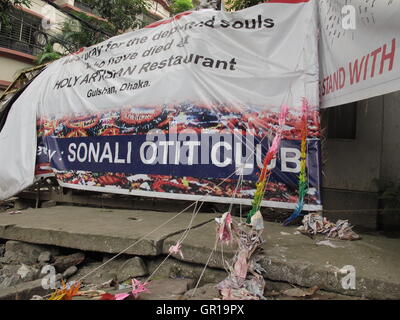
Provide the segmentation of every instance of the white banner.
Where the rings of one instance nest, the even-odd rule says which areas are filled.
[[[301,110],[304,103],[309,104],[309,192],[306,197],[305,210],[320,209],[319,148],[319,113],[316,2],[303,0],[295,3],[267,3],[234,13],[210,10],[190,12],[154,24],[144,29],[121,35],[56,61],[40,74],[13,105],[5,126],[0,134],[0,199],[10,196],[31,184],[34,179],[35,158],[37,174],[53,173],[61,185],[77,189],[166,198],[194,200],[207,196],[208,201],[250,203],[254,195],[260,165],[270,142],[278,128],[277,120],[282,106],[288,106],[289,112],[283,132],[282,148],[271,165],[272,171],[263,205],[292,208],[296,206],[300,155]],[[243,174],[243,180],[237,189],[239,174]]]
[[[321,108],[327,108],[377,96],[400,90],[400,0],[319,0],[319,8],[321,37],[320,46],[320,84]]]

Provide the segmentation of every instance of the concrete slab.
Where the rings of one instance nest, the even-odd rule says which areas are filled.
[[[337,248],[317,245],[316,241],[324,238],[313,240],[301,234],[295,234],[295,227],[284,227],[279,224],[266,222],[264,236],[266,242],[264,246],[266,255],[261,264],[266,270],[265,277],[270,280],[287,282],[304,287],[318,286],[323,290],[340,294],[379,299],[400,299],[400,239],[373,235],[363,235],[363,240],[351,242],[336,240],[330,240]],[[125,251],[127,255],[156,256],[167,253],[170,246],[175,244],[187,226],[191,218],[190,211],[181,215],[161,228],[158,227],[173,217],[176,213],[132,210],[114,210],[67,206],[59,206],[45,209],[30,209],[11,215],[6,212],[0,213],[0,238],[72,248],[80,250],[94,251],[115,254],[125,249],[147,234],[152,233],[143,240]],[[198,270],[206,263],[214,247],[216,227],[214,220],[215,214],[199,214],[194,221],[194,226],[183,244],[183,258],[176,254],[174,258],[195,264]],[[223,271],[223,259],[227,260],[232,258],[235,251],[235,247],[224,247],[222,251],[218,245],[209,262],[209,266]],[[356,274],[356,289],[345,289],[342,284],[345,275],[339,270],[347,265],[354,266]]]
[[[172,235],[182,232],[187,226],[191,218],[191,211],[182,214],[164,226],[157,230],[160,225],[169,220],[178,213],[131,210],[122,210],[67,206],[57,206],[52,208],[36,209],[29,209],[17,214],[0,213],[0,238],[23,241],[40,244],[46,244],[82,250],[110,253],[118,253],[131,245],[144,236],[151,232],[145,239],[128,249],[125,254],[152,256],[162,254],[162,244],[164,239]],[[202,213],[197,215],[193,224],[195,228],[213,219],[216,215]]]
[[[381,236],[363,235],[363,240],[355,241],[329,240],[338,248],[316,245],[317,240],[323,240],[323,236],[313,240],[301,234],[295,234],[295,227],[284,227],[279,224],[265,222],[264,243],[265,257],[261,263],[266,270],[265,278],[272,280],[288,282],[306,287],[317,285],[322,289],[333,292],[349,295],[379,299],[400,299],[400,238],[392,239]],[[182,246],[184,259],[178,255],[173,256],[177,259],[181,259],[189,262],[205,264],[215,244],[215,222],[210,222],[199,228],[192,230]],[[235,247],[223,247],[223,253],[219,245],[209,261],[209,267],[223,268],[222,255],[227,259],[232,258]],[[346,275],[341,273],[340,269],[347,265],[354,266],[356,278],[356,289],[345,289],[342,285],[342,280]],[[168,252],[168,247],[176,242],[179,236],[174,236],[167,239],[164,243],[164,253]]]

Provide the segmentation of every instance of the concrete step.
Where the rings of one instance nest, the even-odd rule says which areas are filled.
[[[50,208],[24,210],[17,214],[9,214],[5,212],[0,213],[0,238],[40,244],[45,244],[82,250],[109,253],[118,253],[126,249],[125,254],[149,256],[156,256],[162,253],[163,240],[168,237],[181,232],[185,230],[190,221],[192,210],[180,215],[175,218],[171,222],[160,228],[158,227],[172,218],[178,213],[135,210],[125,210],[67,206],[57,206]],[[202,213],[197,215],[193,223],[194,228],[214,219],[215,215]],[[131,245],[145,236],[147,237],[133,246]]]
[[[393,239],[380,236],[364,235],[361,241],[329,240],[336,248],[315,244],[321,240],[325,240],[321,236],[314,240],[301,234],[297,234],[295,227],[285,227],[276,223],[265,222],[263,237],[266,241],[263,247],[265,251],[265,257],[260,263],[266,271],[265,278],[270,280],[286,282],[305,287],[319,286],[320,289],[341,294],[376,299],[400,299],[400,238]],[[205,264],[211,253],[215,243],[215,222],[210,222],[200,227],[192,230],[182,246],[183,258],[178,254],[173,257],[189,262]],[[219,244],[209,262],[209,267],[223,268],[223,259],[228,261],[233,257],[235,250],[235,245],[222,247]],[[342,274],[341,269],[348,266],[354,267],[355,275],[355,289],[348,288],[346,278],[347,274]],[[175,243],[180,236],[176,235],[165,240],[164,245],[164,253],[168,252],[169,246]],[[345,282],[344,287],[341,282]]]
[[[317,286],[326,291],[352,296],[380,299],[400,299],[400,239],[373,235],[363,235],[363,240],[353,241],[330,240],[336,248],[315,244],[320,238],[314,240],[296,233],[295,227],[284,227],[279,224],[266,222],[263,236],[266,241],[264,245],[265,257],[261,262],[266,271],[265,278],[274,281],[281,281],[305,287]],[[59,206],[45,209],[29,209],[17,214],[0,213],[0,238],[78,249],[84,251],[94,251],[115,254],[125,250],[125,254],[155,257],[168,254],[168,248],[179,240],[191,219],[191,210],[172,219],[177,213],[130,210],[110,210],[82,207]],[[184,256],[174,255],[176,259],[201,266],[206,263],[214,247],[216,236],[216,225],[213,219],[216,214],[198,214],[194,221],[192,229],[183,243],[182,250]],[[235,246],[221,248],[219,245],[211,257],[208,266],[224,270],[223,260],[230,261],[235,251]],[[346,266],[354,267],[356,281],[354,289],[343,286],[345,275],[340,271]],[[136,242],[151,232],[142,242]],[[160,225],[169,222],[160,228]]]

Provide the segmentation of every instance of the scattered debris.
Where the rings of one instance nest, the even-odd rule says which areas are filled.
[[[149,284],[149,282],[146,282],[142,283],[138,280],[136,279],[132,279],[132,286],[133,290],[131,292],[134,298],[137,299],[141,292],[150,292],[147,287]]]
[[[110,280],[103,282],[100,286],[100,288],[110,288],[116,285],[116,283],[115,279],[110,279]]]
[[[260,231],[262,232],[264,228],[264,225],[263,218],[260,211],[258,210],[251,218],[251,223],[252,229],[256,231]]]
[[[9,211],[8,214],[13,215],[17,214],[21,214],[23,212],[19,210],[15,210],[13,211]]]
[[[338,246],[333,243],[329,240],[324,240],[322,241],[317,241],[316,244],[318,245],[322,245],[334,248],[343,248],[342,246]]]
[[[70,255],[64,256],[60,256],[56,257],[54,262],[53,264],[55,268],[56,268],[58,272],[63,272],[69,268],[69,267],[78,265],[84,261],[85,259],[85,254],[81,253],[75,253]]]
[[[231,212],[227,212],[223,214],[221,218],[214,218],[217,223],[219,227],[218,228],[218,237],[220,242],[223,243],[230,243],[232,239],[232,226],[231,228],[232,222],[232,217],[230,213]]]
[[[100,300],[115,300],[115,295],[107,293],[103,293],[102,295],[101,293]]]
[[[63,278],[66,279],[67,279],[74,275],[78,270],[79,269],[75,266],[72,266],[70,267],[63,272]]]
[[[179,242],[177,243],[169,248],[169,254],[179,254],[183,260],[184,258],[181,248],[181,244]]]
[[[319,289],[319,287],[318,286],[314,286],[314,287],[307,289],[294,288],[283,291],[282,293],[287,296],[294,297],[304,297],[313,296]]]
[[[22,266],[18,269],[17,273],[21,278],[21,279],[25,281],[29,281],[36,280],[38,277],[39,279],[40,272],[41,271],[33,267],[22,264]]]
[[[52,255],[50,251],[45,251],[41,253],[38,258],[38,262],[41,263],[46,263],[51,261]]]
[[[130,294],[128,293],[122,293],[118,294],[115,294],[114,299],[115,300],[123,300],[130,296]]]
[[[72,300],[73,297],[78,295],[79,291],[81,285],[80,282],[75,282],[67,284],[66,285],[64,281],[62,281],[62,285],[61,289],[56,289],[53,293],[48,300]]]
[[[145,282],[143,283],[140,281],[134,278],[133,280],[132,278],[132,289],[130,292],[124,293],[119,293],[115,294],[105,293],[101,295],[100,300],[124,300],[128,298],[129,297],[133,297],[134,299],[138,299],[139,295],[142,293],[146,292],[150,292],[148,288],[147,287],[149,284],[149,282]]]
[[[362,238],[352,230],[352,227],[348,221],[349,220],[338,220],[333,228],[329,231],[328,236],[330,238],[338,238],[342,240],[358,240]]]
[[[148,270],[142,258],[141,258],[137,256],[132,258],[131,258],[122,263],[122,265],[118,268],[116,272],[118,281],[122,282],[129,279],[138,277],[145,276],[148,274]]]
[[[0,212],[5,211],[14,207],[14,203],[17,198],[14,197],[7,200],[0,200]]]
[[[238,244],[238,250],[230,265],[228,264],[229,273],[228,277],[216,286],[220,291],[223,300],[253,300],[266,299],[263,295],[264,291],[265,283],[264,279],[261,273],[265,270],[257,262],[262,258],[263,250],[261,246],[264,242],[261,237],[263,229],[263,222],[261,214],[257,212],[251,219],[251,225],[243,224],[237,224],[233,221],[228,221],[222,218],[218,220],[219,226],[218,238],[221,239],[221,224],[224,230],[231,230],[233,238]]]
[[[6,242],[5,248],[4,263],[15,263],[31,265],[35,264],[38,260],[38,259],[42,252],[50,250],[47,247],[39,245],[21,242],[19,241],[10,240]],[[58,254],[56,249],[52,249],[54,254]]]
[[[0,289],[2,289],[17,285],[18,284],[21,282],[21,277],[17,274],[13,274],[7,277],[4,277],[3,281],[0,284]]]
[[[324,217],[319,214],[315,213],[310,213],[304,217],[302,221],[303,225],[298,228],[300,232],[312,238],[318,234],[323,234],[327,236],[327,238],[337,238],[343,240],[358,240],[362,238],[352,230],[352,227],[348,221],[349,220],[338,220],[335,224],[331,222]]]
[[[96,300],[100,299],[102,295],[106,294],[106,292],[102,290],[96,290],[90,289],[92,290],[79,291],[78,295],[81,296],[85,297],[89,299],[96,299]]]

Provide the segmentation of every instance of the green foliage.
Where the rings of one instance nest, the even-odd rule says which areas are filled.
[[[192,2],[192,0],[173,0],[173,2],[171,6],[171,9],[173,14],[177,14],[183,12],[188,11],[194,8],[194,6]]]
[[[64,22],[61,28],[62,34],[57,36],[59,45],[60,43],[68,53],[72,53],[83,47],[88,47],[106,40],[110,36],[116,35],[129,29],[134,29],[142,26],[142,21],[137,18],[137,14],[147,12],[148,2],[144,0],[86,0],[85,2],[91,9],[95,11],[97,15],[105,20],[90,16],[84,13],[72,13],[79,19],[70,19]],[[81,24],[80,20],[86,22]],[[88,25],[93,27],[88,27]]]
[[[38,66],[39,65],[59,59],[63,55],[60,53],[55,51],[52,43],[50,42],[45,46],[43,50],[36,58],[35,62]]]
[[[226,4],[226,7],[228,10],[235,11],[241,10],[258,4],[261,3],[269,1],[267,0],[228,0]]]
[[[131,28],[134,29],[142,26],[141,21],[137,19],[137,15],[146,12],[149,7],[148,1],[144,0],[87,0],[84,2],[98,13],[98,15],[107,20],[113,34],[118,34],[119,32],[123,32]]]
[[[62,33],[56,36],[55,41],[61,45],[68,53],[72,53],[78,50],[83,47],[88,47],[103,41],[107,39],[107,35],[96,30],[97,29],[102,30],[108,33],[113,34],[114,26],[105,21],[100,20],[89,16],[83,13],[74,13],[74,15],[93,26],[97,28],[89,28],[77,20],[70,19],[65,21],[62,25]]]
[[[0,22],[3,27],[7,27],[10,23],[10,15],[14,13],[17,9],[23,5],[29,8],[31,4],[31,0],[0,0]]]

